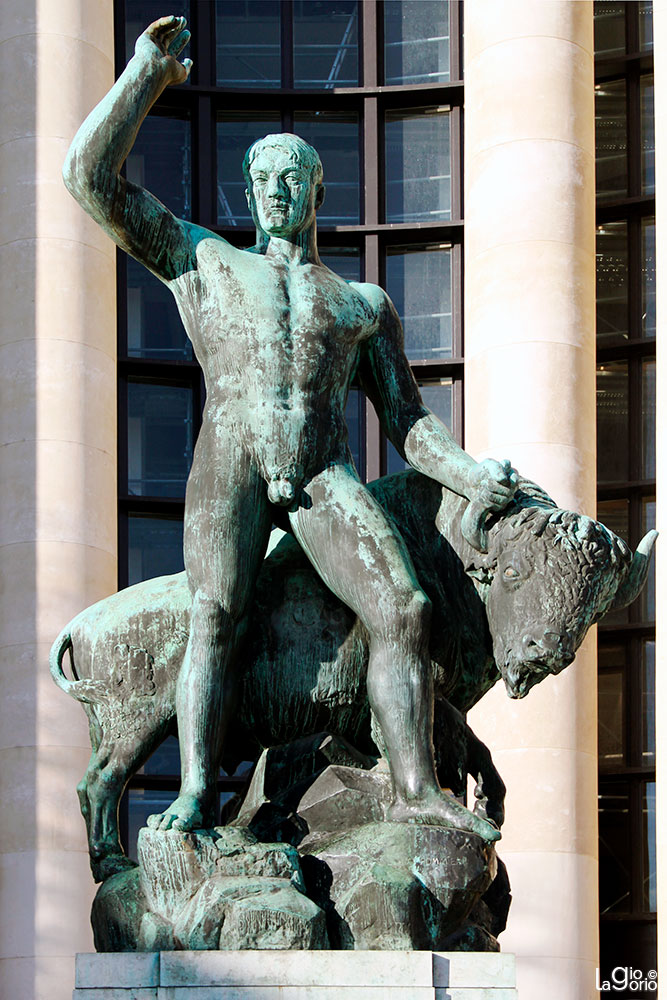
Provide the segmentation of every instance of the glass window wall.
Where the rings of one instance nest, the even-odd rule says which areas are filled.
[[[384,65],[385,85],[412,85],[426,83],[444,83],[450,80],[450,9],[449,0],[384,0]]]
[[[192,396],[190,388],[129,381],[128,386],[128,466],[127,470],[128,494],[136,496],[171,497],[183,497],[193,454],[193,429]]]
[[[387,111],[385,122],[386,221],[398,223],[447,220],[451,218],[451,168],[449,107]]]
[[[390,248],[387,253],[386,268],[386,287],[401,319],[405,337],[405,349],[408,359],[435,360],[450,357],[452,353],[452,294],[451,249],[447,246]]]

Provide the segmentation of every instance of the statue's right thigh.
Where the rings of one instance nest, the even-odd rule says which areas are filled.
[[[218,603],[235,618],[242,615],[246,609],[267,545],[272,523],[265,481],[250,458],[236,443],[230,441],[223,454],[214,453],[209,448],[193,467],[187,490],[184,525],[184,560],[190,589]]]

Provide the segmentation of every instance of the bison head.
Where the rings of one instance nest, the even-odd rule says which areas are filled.
[[[480,557],[476,575],[482,573],[487,584],[485,600],[494,656],[510,697],[521,698],[548,674],[557,674],[570,664],[589,627],[609,611],[626,606],[636,598],[645,582],[651,553],[657,532],[649,532],[633,554],[626,543],[603,525],[586,516],[556,508],[543,493],[530,495],[529,484],[525,483],[510,507],[493,521],[488,532],[488,553]]]

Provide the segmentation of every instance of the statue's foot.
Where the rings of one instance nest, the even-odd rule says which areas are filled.
[[[442,793],[426,797],[417,801],[407,801],[398,799],[386,808],[386,820],[391,822],[420,823],[454,829],[476,834],[489,843],[497,841],[501,838],[501,831],[485,820],[475,815],[451,796]]]
[[[213,823],[212,809],[204,807],[201,796],[181,793],[178,797],[163,813],[152,815],[147,818],[147,826],[153,830],[166,831],[171,829],[183,831],[189,831],[211,827]]]

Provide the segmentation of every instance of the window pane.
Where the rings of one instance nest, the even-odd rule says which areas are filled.
[[[185,17],[190,23],[190,0],[180,0],[170,8],[161,0],[125,0],[125,26],[126,60],[127,62],[134,53],[135,43],[139,35],[153,22],[162,17],[167,13]],[[179,56],[179,60],[191,55],[191,44],[189,44]]]
[[[172,735],[167,738],[154,752],[144,766],[137,771],[138,774],[163,775],[170,775],[180,778],[180,755],[178,739]]]
[[[217,126],[217,221],[220,226],[251,225],[252,221],[245,194],[246,184],[243,174],[242,165],[246,151],[257,140],[268,134],[280,132],[281,122],[279,113],[264,112],[255,114],[249,113],[238,114],[224,113],[218,115]]]
[[[628,370],[626,362],[613,362],[598,366],[597,383],[597,452],[598,482],[623,481],[629,479],[628,444]]]
[[[625,53],[625,2],[601,2],[597,0],[594,4],[594,44],[596,57],[616,55]]]
[[[641,77],[640,88],[641,112],[641,139],[642,161],[642,194],[651,194],[655,192],[655,136],[654,113],[654,86],[653,75],[645,75]]]
[[[624,80],[596,84],[595,91],[596,137],[596,187],[598,195],[604,198],[627,196],[627,127],[626,104],[626,84]]]
[[[294,84],[296,88],[315,88],[351,87],[359,85],[358,58],[358,0],[295,0],[293,28],[294,36]]]
[[[656,337],[656,288],[655,283],[656,279],[655,260],[656,255],[655,234],[655,219],[647,219],[642,221],[642,331],[644,337]]]
[[[128,180],[148,190],[167,206],[176,217],[187,219],[191,218],[191,144],[189,120],[152,114],[146,118],[141,127],[133,148],[126,161],[126,175]]]
[[[144,267],[130,257],[126,257],[127,273],[127,354],[131,357],[179,359],[192,359],[192,348],[183,325],[173,296],[168,288]]]
[[[147,818],[151,815],[164,811],[174,800],[178,792],[178,782],[175,781],[174,790],[153,790],[134,788],[128,789],[128,842],[126,846],[128,857],[137,862],[137,844],[139,832],[146,824]]]
[[[597,339],[599,345],[628,338],[628,239],[626,222],[606,223],[598,227],[596,235],[597,311]]]
[[[193,445],[192,396],[190,388],[157,385],[139,382],[128,382],[128,493],[135,496],[184,497],[186,482],[192,460]]]
[[[128,519],[128,585],[164,575],[169,575],[183,570],[183,524],[181,520],[152,517],[131,516]]]
[[[420,390],[424,404],[451,430],[452,422],[452,379],[443,379],[437,382],[422,384]],[[401,457],[390,441],[387,441],[387,474],[398,472],[411,467]]]
[[[217,85],[247,88],[277,88],[281,86],[280,17],[280,0],[253,0],[249,3],[231,3],[227,0],[216,0],[216,53]]]
[[[641,613],[643,621],[654,621],[656,617],[655,608],[655,559],[652,559],[649,567],[646,585],[641,594]],[[656,502],[654,498],[644,498],[642,502],[642,535],[655,528],[656,510]]]
[[[651,640],[643,640],[642,645],[643,680],[642,687],[642,766],[655,766],[655,642]]]
[[[387,290],[400,316],[405,336],[405,350],[408,358],[435,360],[452,356],[452,325],[451,250],[443,247],[427,248],[416,249],[389,249],[386,262],[386,282]]]
[[[385,83],[391,85],[448,82],[450,75],[449,0],[384,0],[384,37]]]
[[[451,218],[451,185],[450,118],[448,108],[425,109],[395,112],[387,112],[385,117],[386,187],[386,222],[436,221]]]
[[[360,390],[351,389],[349,393],[346,408],[346,420],[349,438],[349,445],[353,460],[361,479],[365,482],[365,396]]]
[[[312,145],[319,153],[323,166],[326,193],[323,206],[317,211],[319,225],[355,224],[359,222],[359,119],[357,114],[319,112],[296,112],[294,119],[294,131]]]
[[[599,861],[600,913],[621,913],[630,911],[630,860],[632,856],[630,833],[630,802],[627,782],[604,783],[598,798],[599,804]]]
[[[639,5],[640,48],[643,51],[649,50],[653,48],[653,5],[651,0],[640,0]]]
[[[643,891],[642,910],[650,912],[657,911],[656,851],[656,782],[645,782],[643,796],[643,837],[644,841],[643,864]]]
[[[347,281],[354,281],[359,282],[361,278],[361,258],[360,251],[356,248],[348,248],[328,247],[320,250],[320,258],[323,264]]]
[[[647,479],[655,478],[656,472],[656,366],[655,359],[647,359],[642,364],[642,478]]]
[[[617,770],[624,765],[625,732],[624,675],[622,670],[601,670],[598,676],[598,742],[600,767],[609,770]],[[622,657],[624,654],[623,647],[620,647]]]

